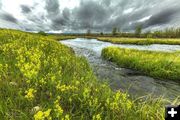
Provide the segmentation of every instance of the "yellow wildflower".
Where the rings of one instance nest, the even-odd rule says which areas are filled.
[[[48,110],[44,112],[42,111],[37,112],[34,116],[34,119],[37,120],[45,120],[43,119],[47,118],[47,120],[51,120],[53,118],[50,116],[51,110],[52,109],[48,109]]]
[[[83,92],[83,94],[84,98],[88,98],[90,95],[90,90],[86,88],[85,88]]]
[[[74,86],[68,85],[62,85],[58,84],[56,87],[56,89],[62,92],[72,90],[78,90],[78,88]]]
[[[60,117],[63,113],[63,109],[62,108],[59,104],[60,96],[58,96],[56,101],[54,102],[55,106],[55,110],[54,110],[56,113],[56,117]]]
[[[27,98],[29,100],[33,100],[34,99],[34,95],[37,91],[32,88],[31,88],[24,93],[26,93],[25,98]]]
[[[44,116],[46,117],[50,117],[49,116],[51,112],[51,109],[48,109],[48,110],[44,112]]]
[[[68,114],[67,115],[66,114],[64,118],[61,119],[64,120],[70,120],[70,118]]]
[[[55,105],[55,110],[57,117],[60,117],[63,113],[63,111],[62,107],[58,104]]]
[[[37,112],[34,116],[34,119],[37,120],[44,120],[45,119],[44,115],[42,111]]]
[[[127,102],[127,109],[133,108],[132,107],[133,103],[129,100]]]
[[[93,116],[93,120],[101,120],[101,116],[102,115],[98,114]]]

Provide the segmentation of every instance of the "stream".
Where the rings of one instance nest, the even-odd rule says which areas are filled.
[[[79,56],[83,56],[86,57],[90,64],[95,74],[98,78],[100,80],[107,81],[112,89],[117,90],[127,91],[131,96],[135,97],[139,97],[152,94],[153,97],[157,97],[162,96],[167,99],[172,100],[177,97],[180,96],[180,84],[170,80],[161,80],[155,79],[151,77],[146,76],[141,73],[138,72],[130,69],[122,68],[113,63],[108,61],[101,58],[101,52],[103,48],[110,46],[117,46],[123,48],[132,48],[141,50],[162,51],[167,52],[180,51],[180,45],[162,45],[158,44],[148,45],[143,45],[115,44],[107,42],[99,41],[95,39],[91,39],[77,38],[78,39],[59,41],[62,43],[74,49],[75,53]]]

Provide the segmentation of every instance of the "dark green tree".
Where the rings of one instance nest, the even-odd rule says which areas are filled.
[[[142,25],[137,25],[135,29],[135,33],[136,37],[140,37],[142,30]]]
[[[100,35],[104,35],[103,31],[102,33],[101,31]]]
[[[48,35],[43,31],[39,31],[38,34],[45,36]]]
[[[115,26],[112,31],[112,35],[115,36],[113,35],[117,35],[117,28]]]

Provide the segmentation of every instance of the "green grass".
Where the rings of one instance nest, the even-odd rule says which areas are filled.
[[[103,57],[118,64],[118,65],[123,67],[130,68],[134,69],[153,77],[163,79],[168,79],[178,81],[180,81],[180,54],[179,52],[171,53],[160,52],[148,51],[144,51],[132,49],[127,49],[115,47],[109,47],[104,49],[103,48],[102,55]]]
[[[56,120],[60,119],[67,120],[71,119],[76,120],[90,120],[88,119],[98,120],[164,120],[164,104],[168,102],[160,98],[156,99],[148,98],[140,98],[135,100],[130,98],[127,93],[123,93],[120,91],[112,91],[107,84],[99,82],[93,73],[86,59],[75,55],[72,49],[60,43],[48,36],[47,37],[36,34],[32,34],[11,30],[0,30],[0,120],[49,120],[51,119]]]
[[[142,45],[157,44],[161,44],[176,45],[180,45],[180,39],[161,39],[157,38],[159,39],[147,38],[126,38],[110,37],[98,37],[97,39],[101,41],[109,42],[113,43],[122,44],[133,44]]]
[[[76,36],[64,35],[48,35],[49,38],[54,39],[58,41],[63,40],[73,39],[78,38]]]

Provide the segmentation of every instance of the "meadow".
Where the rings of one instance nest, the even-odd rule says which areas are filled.
[[[119,37],[97,37],[97,39],[101,41],[114,43],[121,44],[129,44],[144,45],[157,44],[161,44],[176,45],[180,45],[180,39],[177,38],[177,39],[157,38],[125,38],[121,37],[123,38]]]
[[[70,48],[61,44],[51,36],[45,36],[27,33],[15,30],[2,29],[0,32],[0,119],[3,120],[68,120],[72,119],[75,120],[142,120],[164,120],[164,106],[169,103],[169,101],[159,98],[144,97],[133,99],[126,93],[119,91],[114,91],[105,83],[99,81],[93,73],[91,68],[85,58],[75,56],[74,51]],[[116,49],[110,47],[111,52],[115,54]],[[110,49],[109,48],[104,50],[104,52]],[[120,53],[120,49],[116,51]],[[173,104],[177,104],[176,100]]]
[[[135,70],[137,70],[152,77],[162,79],[167,79],[177,81],[179,82],[180,78],[180,53],[178,52],[171,53],[163,52],[145,51],[147,50],[141,51],[143,50],[127,49],[115,47],[109,47],[102,50],[102,56],[106,59],[116,63],[120,66],[122,67],[131,68]]]

